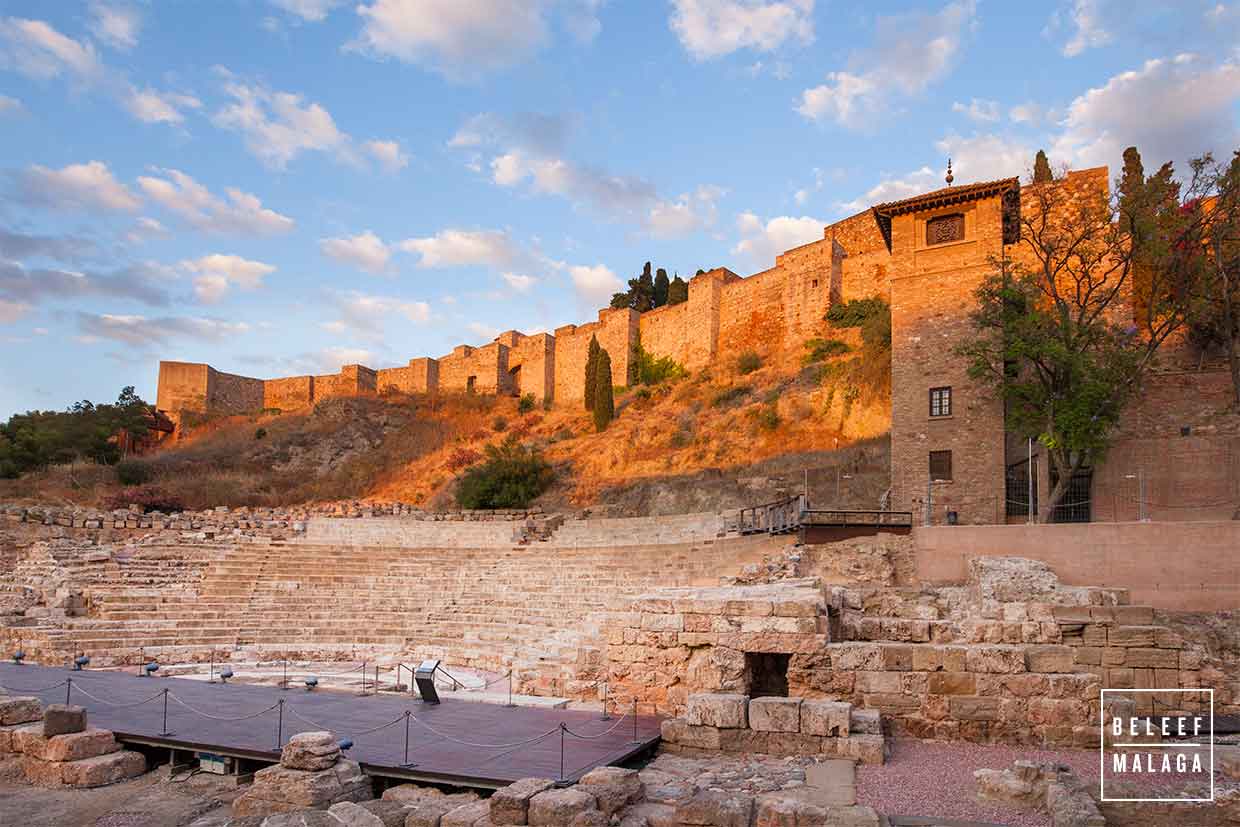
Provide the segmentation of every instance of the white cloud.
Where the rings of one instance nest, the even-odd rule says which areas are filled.
[[[431,309],[429,303],[422,301],[413,301],[385,296],[371,295],[356,291],[334,295],[332,304],[337,314],[336,319],[324,325],[327,329],[337,332],[351,331],[363,337],[379,340],[383,339],[383,323],[393,316],[418,325],[431,320]]]
[[[426,268],[437,268],[480,265],[500,269],[506,269],[523,260],[525,255],[518,245],[506,232],[493,230],[473,231],[449,229],[430,237],[408,239],[399,243],[400,250],[420,255],[419,266]]]
[[[295,222],[291,218],[264,207],[258,197],[235,188],[226,188],[227,201],[211,194],[207,188],[188,175],[176,169],[155,169],[164,177],[142,176],[138,178],[138,185],[149,198],[185,219],[192,225],[203,231],[222,234],[269,235],[287,232],[293,229]]]
[[[1055,118],[1052,111],[1035,102],[1029,101],[1012,107],[1009,111],[1009,117],[1012,122],[1028,124],[1034,126]]]
[[[569,267],[569,275],[580,303],[588,307],[597,307],[606,305],[610,300],[612,294],[623,289],[624,285],[614,272],[604,265],[598,264],[593,266],[579,265]]]
[[[1063,131],[1049,151],[1052,158],[1079,166],[1107,164],[1118,166],[1124,146],[1136,145],[1148,160],[1183,162],[1210,150],[1225,158],[1240,142],[1240,134],[1234,114],[1236,104],[1240,99],[1240,63],[1230,61],[1213,66],[1194,54],[1181,54],[1173,58],[1148,61],[1139,69],[1114,75],[1103,86],[1090,89],[1072,102],[1062,123]]]
[[[376,235],[369,230],[360,234],[348,237],[326,239],[320,240],[320,248],[325,255],[338,261],[354,266],[371,273],[383,273],[387,271],[391,253],[389,247]]]
[[[23,107],[22,103],[17,99],[4,95],[0,95],[0,115],[10,114],[22,111]]]
[[[184,121],[183,109],[201,109],[202,102],[194,96],[171,92],[162,92],[151,88],[139,89],[134,86],[122,100],[122,104],[134,117],[146,123],[167,123],[178,124]]]
[[[93,2],[90,7],[92,19],[92,31],[96,38],[112,48],[122,51],[129,51],[137,45],[142,19],[137,10],[129,6],[100,2]]]
[[[1000,108],[997,101],[972,98],[968,104],[953,102],[952,111],[962,113],[975,122],[994,122],[1000,120]]]
[[[964,38],[973,30],[976,17],[976,0],[956,0],[935,13],[915,13],[878,18],[874,45],[855,58],[858,69],[831,72],[827,76],[827,83],[804,90],[797,111],[809,120],[822,122],[830,120],[851,128],[867,127],[898,97],[918,94],[948,74],[955,62]]]
[[[182,270],[196,275],[194,282],[195,294],[201,302],[212,303],[219,301],[234,285],[249,291],[261,287],[263,278],[276,270],[275,266],[247,259],[235,255],[213,254],[192,260],[183,260],[179,265]]]
[[[467,329],[483,342],[490,342],[497,338],[502,331],[498,328],[491,325],[476,321],[467,323]]]
[[[389,171],[396,171],[408,166],[408,158],[398,141],[391,141],[369,140],[363,144],[363,149],[380,163],[383,168]]]
[[[303,354],[291,360],[291,364],[297,369],[316,374],[338,373],[343,365],[354,364],[368,365],[373,363],[375,356],[373,351],[363,348],[335,346],[325,348],[312,353]]]
[[[379,58],[392,57],[404,62],[421,64],[454,78],[473,77],[509,66],[531,54],[547,42],[546,0],[374,0],[369,4],[359,4],[356,11],[363,21],[362,30],[350,47]]]
[[[536,284],[538,280],[532,276],[508,272],[502,272],[501,276],[508,286],[517,292],[523,293],[527,292]]]
[[[826,222],[810,217],[779,216],[764,222],[751,211],[738,215],[737,226],[742,238],[733,248],[732,253],[744,256],[755,266],[764,267],[773,266],[776,256],[790,249],[822,238]]]
[[[762,51],[772,51],[788,40],[796,40],[806,44],[814,40],[813,16],[814,0],[672,0],[673,13],[669,23],[685,49],[697,60],[715,58],[746,48]]]
[[[662,239],[679,238],[714,224],[717,216],[717,200],[726,193],[722,188],[714,186],[701,186],[692,193],[684,194],[673,201],[659,201],[650,209],[646,224],[653,236]]]
[[[32,308],[28,303],[0,299],[0,324],[13,324],[28,314]]]
[[[126,240],[133,244],[142,243],[153,238],[164,237],[170,234],[163,224],[156,219],[145,216],[137,218],[134,226],[125,236]]]
[[[169,316],[150,318],[138,315],[99,314],[79,312],[77,316],[80,335],[79,340],[87,344],[105,339],[117,341],[136,347],[165,344],[172,340],[184,338],[212,341],[222,341],[250,330],[247,324],[206,317],[177,317]]]
[[[1064,56],[1076,56],[1089,49],[1109,44],[1113,38],[1104,21],[1099,0],[1074,0],[1068,13],[1073,29],[1072,37],[1064,44],[1062,49]]]
[[[26,202],[61,210],[77,210],[136,211],[141,200],[115,178],[104,162],[91,161],[86,163],[69,165],[59,170],[33,165],[19,175],[19,181],[22,197]]]
[[[269,0],[270,3],[285,11],[295,15],[308,22],[322,22],[332,10],[344,4],[344,0]]]
[[[44,79],[68,75],[84,81],[93,80],[102,74],[103,66],[93,45],[77,41],[61,33],[44,21],[18,18],[0,19],[0,66],[12,68],[31,77]]]

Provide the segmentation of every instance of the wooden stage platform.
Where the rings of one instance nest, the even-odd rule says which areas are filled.
[[[300,681],[289,689],[233,683],[223,684],[176,678],[141,678],[132,671],[84,671],[0,662],[0,684],[10,695],[34,695],[47,704],[69,702],[86,707],[91,724],[114,731],[121,742],[274,762],[279,758],[278,745],[296,733],[324,729],[355,742],[347,754],[373,776],[475,787],[499,787],[528,776],[573,782],[595,767],[620,763],[654,747],[659,739],[660,719],[614,709],[608,721],[598,712],[505,706],[444,698],[440,705],[425,704],[414,695],[363,696],[322,690],[306,691]]]

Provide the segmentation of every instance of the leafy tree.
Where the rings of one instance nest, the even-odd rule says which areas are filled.
[[[595,391],[592,410],[594,423],[597,431],[604,431],[614,417],[614,394],[612,381],[610,356],[606,350],[602,349],[596,364]]]
[[[584,406],[587,411],[592,411],[596,392],[596,380],[598,359],[601,349],[596,337],[592,335],[588,348],[588,354],[585,368],[584,389]]]
[[[515,435],[510,435],[499,445],[487,445],[485,461],[468,469],[457,484],[456,498],[460,507],[472,509],[523,508],[548,488],[554,480],[553,469],[536,448],[521,443]]]
[[[644,313],[656,306],[654,301],[655,291],[651,262],[646,262],[641,275],[628,281],[628,291],[613,294],[610,305],[614,309],[632,308],[640,313]]]
[[[1133,233],[1120,218],[1119,204],[1102,192],[1075,192],[1060,184],[1027,191],[1022,204],[1022,241],[1031,264],[1014,263],[1006,258],[994,261],[995,272],[977,289],[978,308],[970,315],[979,336],[956,349],[967,360],[970,377],[990,386],[1004,403],[1008,428],[1019,436],[1037,438],[1045,448],[1058,482],[1041,504],[1043,522],[1054,512],[1076,471],[1096,465],[1105,455],[1115,426],[1163,342],[1183,324],[1187,307],[1180,292],[1166,288],[1176,269],[1177,238],[1185,225],[1176,219],[1179,209],[1158,209],[1153,220],[1160,222],[1158,244]],[[1122,302],[1138,289],[1144,309],[1136,325],[1124,317]],[[1145,258],[1150,264],[1150,278],[1142,284],[1133,279],[1134,261]],[[1138,227],[1148,219],[1138,215]]]
[[[115,464],[122,456],[114,438],[122,430],[139,439],[147,433],[150,408],[129,386],[123,389],[114,404],[96,404],[86,400],[76,403],[64,412],[34,411],[14,415],[0,427],[0,476],[16,477],[28,471],[54,464],[62,464],[81,459],[103,464]]]
[[[675,305],[688,301],[688,283],[676,275],[667,287],[667,305]]]
[[[1049,183],[1053,181],[1053,174],[1046,154],[1044,150],[1039,149],[1035,157],[1033,176],[1034,183]]]
[[[653,306],[657,308],[667,304],[670,284],[665,268],[658,268],[653,284]]]

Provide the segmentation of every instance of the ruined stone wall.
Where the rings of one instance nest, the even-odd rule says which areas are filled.
[[[597,322],[579,326],[567,325],[555,330],[555,399],[562,403],[578,402],[584,398],[584,379],[589,343],[592,336],[597,336],[600,346],[608,352],[611,361],[613,385],[622,386],[627,384],[627,372],[634,345],[639,335],[639,314],[633,309],[605,309],[599,311]]]
[[[157,409],[173,413],[185,410],[196,411],[205,411],[208,399],[208,376],[212,368],[205,364],[170,361],[160,361],[157,388]]]
[[[315,396],[314,376],[298,376],[263,381],[263,407],[271,409],[294,410],[308,406],[313,403]]]
[[[837,222],[826,228],[826,235],[836,246],[833,253],[835,265],[831,279],[830,300],[843,302],[875,296],[890,298],[889,266],[891,257],[871,211],[867,210]]]
[[[346,397],[376,394],[377,373],[372,369],[359,365],[347,365],[342,367],[340,373],[324,375],[314,377],[314,401],[336,397]]]
[[[508,394],[512,392],[507,371],[508,347],[497,342],[479,348],[463,345],[456,347],[452,353],[438,359],[438,379],[439,389],[444,392],[469,392],[493,394]]]
[[[209,410],[231,413],[246,413],[256,411],[263,407],[264,399],[264,392],[262,380],[231,374],[209,369],[208,378],[207,405]]]
[[[509,330],[496,341],[509,347],[507,366],[511,391],[517,395],[533,394],[539,400],[553,398],[555,383],[555,337],[545,333],[528,336]]]

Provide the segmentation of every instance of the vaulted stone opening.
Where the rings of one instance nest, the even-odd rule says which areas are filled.
[[[787,697],[789,693],[788,678],[788,670],[790,655],[785,653],[766,653],[746,652],[745,657],[746,663],[745,684],[748,689],[747,694],[751,697]]]

